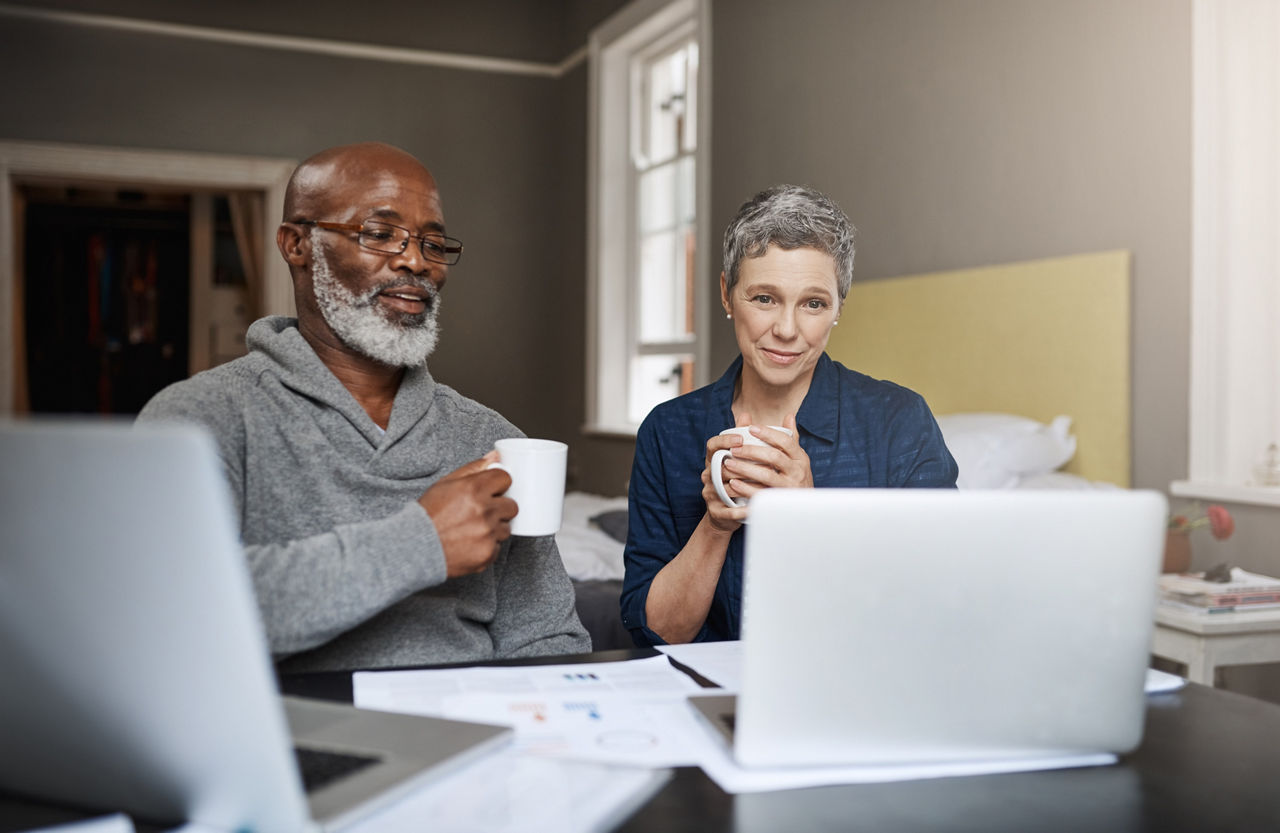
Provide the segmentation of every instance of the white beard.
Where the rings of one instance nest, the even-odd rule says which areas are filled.
[[[439,290],[429,280],[407,282],[427,293],[427,310],[420,315],[404,316],[402,322],[390,321],[377,307],[377,294],[393,285],[404,286],[405,280],[372,288],[361,296],[357,296],[340,283],[334,275],[321,244],[319,230],[313,228],[311,233],[313,289],[318,306],[329,327],[344,344],[371,359],[390,366],[411,367],[422,365],[434,349],[438,339]]]

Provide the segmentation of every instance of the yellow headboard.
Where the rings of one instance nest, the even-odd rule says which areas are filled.
[[[1047,421],[1060,414],[1072,416],[1078,451],[1064,470],[1087,478],[1127,486],[1130,480],[1130,252],[1116,251],[855,283],[849,292],[839,326],[833,330],[827,349],[831,357],[862,373],[896,382],[923,394],[936,415],[964,412],[1004,412]]]

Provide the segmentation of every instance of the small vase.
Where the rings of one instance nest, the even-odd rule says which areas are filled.
[[[1189,570],[1191,562],[1191,550],[1189,536],[1185,533],[1167,532],[1166,537],[1162,569],[1163,573],[1183,573]]]

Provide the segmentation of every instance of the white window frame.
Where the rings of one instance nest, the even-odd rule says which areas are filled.
[[[706,385],[709,359],[708,328],[713,244],[709,233],[710,59],[709,0],[635,0],[591,33],[589,45],[587,268],[586,433],[633,436],[638,426],[627,419],[630,357],[653,352],[654,347],[640,347],[633,313],[635,290],[633,278],[636,193],[630,158],[635,117],[631,62],[667,33],[691,25],[698,43],[699,63],[697,86],[695,177],[694,337],[678,347],[694,357],[694,386]]]
[[[1280,442],[1280,153],[1280,7],[1271,0],[1194,0],[1192,11],[1193,87],[1193,232],[1191,302],[1190,435],[1188,479],[1170,484],[1173,495],[1280,507],[1280,488],[1253,486],[1252,468],[1271,442]]]

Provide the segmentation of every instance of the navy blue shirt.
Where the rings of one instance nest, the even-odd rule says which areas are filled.
[[[955,487],[958,468],[923,397],[905,388],[848,369],[823,354],[817,362],[809,389],[796,417],[800,445],[808,455],[814,487]],[[629,490],[629,517],[621,608],[623,623],[639,646],[663,644],[663,639],[646,626],[645,605],[653,577],[681,551],[707,510],[701,492],[707,440],[735,424],[731,407],[735,384],[743,365],[740,355],[717,382],[656,406],[639,428]],[[732,536],[706,621],[694,642],[739,639],[744,533],[742,526]]]

